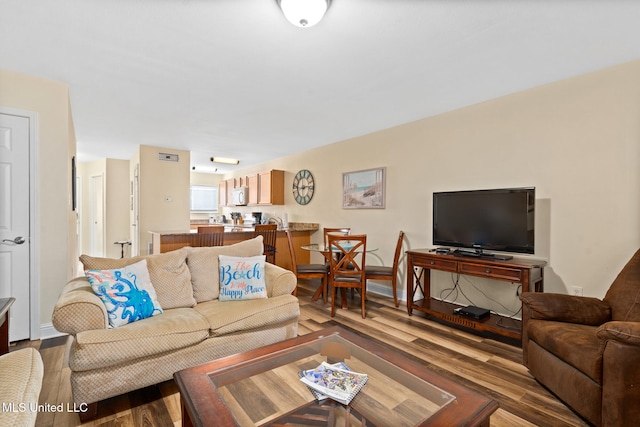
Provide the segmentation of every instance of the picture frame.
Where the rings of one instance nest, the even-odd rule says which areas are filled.
[[[72,211],[77,211],[77,184],[76,157],[72,155],[71,164],[71,189],[72,207]]]
[[[376,168],[343,173],[342,186],[342,209],[384,209],[386,206],[386,166]]]

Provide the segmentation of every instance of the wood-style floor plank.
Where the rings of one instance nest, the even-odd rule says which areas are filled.
[[[358,295],[349,300],[348,310],[337,308],[336,317],[330,318],[330,303],[324,304],[321,299],[312,303],[311,296],[317,286],[316,282],[301,281],[298,293],[301,311],[298,334],[302,335],[334,325],[340,325],[358,334],[375,339],[439,374],[498,401],[501,407],[491,416],[491,424],[496,427],[531,426],[588,426],[581,419],[538,383],[521,363],[522,353],[520,348],[475,335],[430,320],[421,313],[407,314],[405,306],[395,307],[391,298],[367,293],[367,318],[362,320]],[[179,393],[173,380],[105,400],[98,405],[98,417],[82,426],[89,427],[181,426]],[[39,403],[72,405],[67,354],[71,340],[65,337],[48,340],[20,342],[12,346],[10,350],[26,347],[33,347],[39,350],[43,358],[45,374]],[[68,427],[81,425],[77,413],[63,411],[59,413],[39,413],[36,425],[40,427]]]

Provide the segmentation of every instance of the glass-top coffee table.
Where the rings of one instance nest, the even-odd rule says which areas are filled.
[[[174,375],[181,397],[183,426],[267,426],[271,425],[384,426],[489,426],[490,415],[498,408],[498,403],[437,374],[387,347],[338,327],[323,330],[240,354],[216,360],[200,366],[180,371]],[[347,407],[330,399],[319,401],[299,379],[299,371],[317,367],[323,361],[330,363],[343,362],[353,371],[368,374],[368,381]]]

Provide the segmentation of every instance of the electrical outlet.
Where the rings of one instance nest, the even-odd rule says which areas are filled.
[[[582,287],[572,286],[570,289],[571,295],[576,296],[583,296],[583,289]]]

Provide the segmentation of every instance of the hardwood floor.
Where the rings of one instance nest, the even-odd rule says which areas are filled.
[[[392,299],[369,294],[367,304],[367,319],[362,319],[357,295],[348,310],[338,309],[335,318],[330,318],[330,303],[310,302],[311,296],[315,288],[302,281],[298,293],[301,309],[299,332],[302,335],[337,323],[359,334],[371,337],[404,353],[410,358],[449,378],[498,401],[501,407],[491,417],[492,426],[588,426],[582,420],[532,378],[521,362],[522,352],[520,348],[463,332],[428,320],[420,312],[408,317],[405,307],[395,308]],[[82,426],[181,426],[179,394],[172,380],[161,384],[102,401],[98,406],[98,417]],[[43,341],[20,342],[10,350],[32,345],[39,350],[43,358],[45,373],[40,399],[41,404],[64,405],[63,412],[43,412],[38,414],[37,426],[81,426],[77,413],[67,411],[67,403],[73,411],[66,350],[71,339],[62,337]]]

